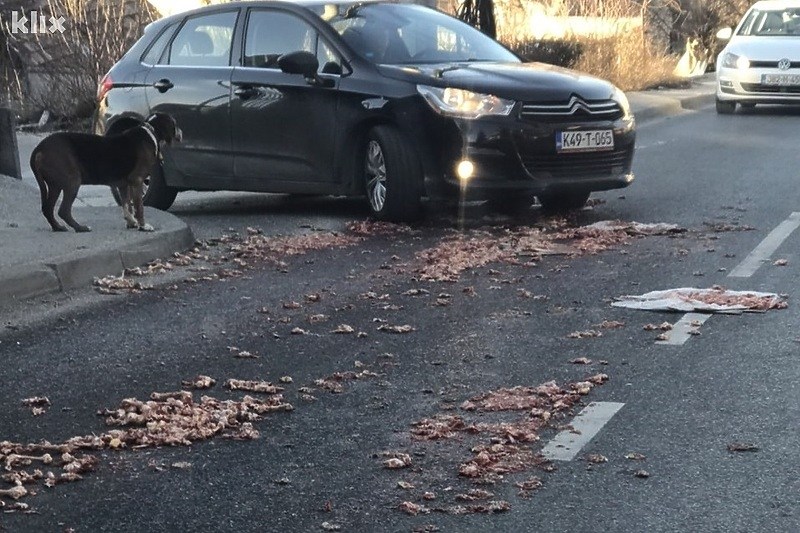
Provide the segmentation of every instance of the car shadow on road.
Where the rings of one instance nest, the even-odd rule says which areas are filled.
[[[346,222],[369,219],[370,212],[364,199],[326,196],[306,196],[296,195],[222,192],[218,193],[187,193],[185,198],[180,197],[169,211],[193,226],[235,226],[241,224],[257,226],[265,225],[276,231],[300,224],[309,224],[334,230],[343,229]],[[466,202],[429,200],[424,203],[424,214],[422,219],[411,224],[415,228],[468,230],[478,228],[525,226],[537,225],[552,217],[537,205],[513,214],[499,213],[484,202]],[[590,207],[565,214],[572,222],[591,223],[599,215]]]
[[[747,108],[740,106],[737,110],[737,114],[748,115],[779,116],[800,116],[800,106],[778,105],[760,104],[751,108]]]

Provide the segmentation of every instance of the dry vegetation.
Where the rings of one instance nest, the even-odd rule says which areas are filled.
[[[112,1],[90,0],[43,0],[39,2],[0,1],[0,12],[6,15],[14,9],[25,14],[34,9],[44,14],[64,17],[66,30],[62,33],[12,34],[7,24],[2,29],[2,43],[6,49],[2,55],[17,58],[15,68],[6,70],[6,98],[17,102],[18,110],[25,115],[33,116],[46,109],[55,117],[70,120],[90,117],[95,109],[98,83],[110,68],[141,35],[144,26],[158,16],[146,0],[124,0]],[[3,16],[4,23],[8,22],[8,16]]]
[[[672,74],[679,56],[669,52],[667,41],[655,39],[650,25],[652,9],[650,1],[620,0],[595,1],[591,0],[578,0],[567,3],[555,0],[544,3],[531,4],[519,1],[503,2],[499,4],[498,39],[526,60],[549,62],[608,79],[623,90],[639,90],[662,85],[672,85],[681,81]],[[562,22],[555,25],[554,19]]]

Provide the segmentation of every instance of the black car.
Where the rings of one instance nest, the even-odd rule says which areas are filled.
[[[434,9],[403,2],[237,2],[207,7],[156,21],[100,83],[96,133],[122,132],[157,110],[174,116],[184,133],[184,141],[165,152],[162,165],[153,171],[144,203],[167,210],[180,190],[234,190],[306,194],[367,195],[372,212],[381,219],[406,220],[419,216],[422,198],[460,195],[489,200],[505,211],[531,206],[536,195],[545,208],[582,207],[591,192],[630,185],[636,126],[624,94],[606,81],[545,64],[523,63],[511,52],[473,27]]]

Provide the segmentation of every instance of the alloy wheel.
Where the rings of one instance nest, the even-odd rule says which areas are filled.
[[[377,213],[382,211],[384,207],[386,199],[386,166],[383,152],[379,143],[375,140],[371,140],[367,147],[365,163],[366,191],[372,210]]]

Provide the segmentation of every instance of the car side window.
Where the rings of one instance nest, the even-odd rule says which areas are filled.
[[[320,73],[341,75],[343,72],[342,61],[339,55],[327,42],[320,38],[317,45],[317,57],[319,64],[319,71]]]
[[[168,59],[169,65],[188,66],[228,66],[230,62],[231,45],[238,12],[234,11],[229,11],[194,17],[187,20],[171,44]]]
[[[177,23],[174,23],[166,28],[155,40],[151,45],[148,50],[142,58],[141,61],[146,64],[151,65],[157,64],[164,54],[165,48],[174,33]]]
[[[298,51],[307,51],[315,54],[317,31],[309,24],[300,18],[291,14],[273,10],[252,10],[248,20],[245,41],[243,66],[250,67],[268,68],[279,69],[277,61],[280,56],[287,53]]]

